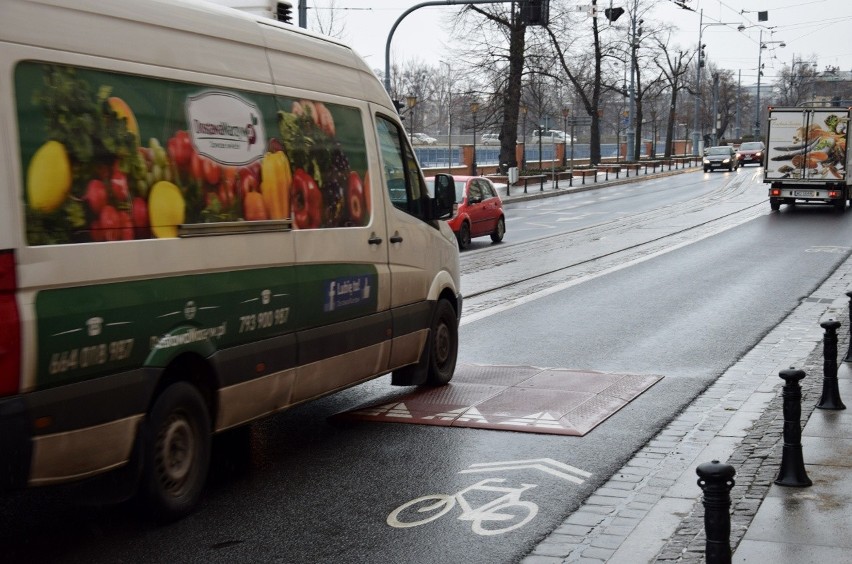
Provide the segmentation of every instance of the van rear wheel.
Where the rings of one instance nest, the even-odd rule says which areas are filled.
[[[192,512],[200,499],[209,468],[211,448],[210,421],[207,406],[198,390],[188,383],[178,382],[165,389],[156,401],[150,412],[146,426],[142,491],[144,501],[150,514],[158,521],[169,522],[182,518]]]
[[[426,384],[432,386],[440,386],[449,383],[453,376],[457,360],[458,346],[458,323],[455,309],[447,300],[441,299],[437,304],[430,329],[429,340],[427,344],[429,348],[429,360]]]

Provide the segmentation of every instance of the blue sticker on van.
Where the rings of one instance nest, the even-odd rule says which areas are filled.
[[[331,312],[344,308],[357,305],[370,300],[371,296],[374,291],[376,286],[376,282],[374,276],[361,275],[337,278],[333,280],[328,280],[324,282],[324,295],[326,296],[323,308],[324,312]]]

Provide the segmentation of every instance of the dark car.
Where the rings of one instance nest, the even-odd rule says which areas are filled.
[[[705,173],[714,169],[726,169],[733,172],[739,165],[736,153],[732,146],[717,146],[706,149],[703,159],[703,168]]]
[[[491,181],[485,177],[454,176],[456,192],[456,211],[451,219],[447,220],[448,225],[457,236],[459,247],[463,249],[470,245],[472,238],[490,236],[492,241],[496,243],[502,241],[505,231],[505,218],[500,197]],[[426,178],[428,192],[434,193],[434,177]]]
[[[746,142],[741,144],[737,151],[737,156],[740,166],[744,166],[746,164],[757,164],[758,166],[762,166],[765,149],[764,143],[760,141],[754,142]]]

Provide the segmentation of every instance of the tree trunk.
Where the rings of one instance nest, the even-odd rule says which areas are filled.
[[[676,104],[678,89],[676,88],[671,88],[671,100],[669,110],[668,121],[666,131],[666,142],[664,155],[667,160],[672,157],[672,148],[675,125],[676,117]]]
[[[503,113],[500,140],[501,145],[500,152],[500,162],[501,170],[505,167],[517,167],[516,151],[518,124],[518,109],[520,105],[520,101],[524,62],[525,40],[525,25],[518,23],[516,19],[510,30],[509,74],[506,87],[507,91],[503,99]]]

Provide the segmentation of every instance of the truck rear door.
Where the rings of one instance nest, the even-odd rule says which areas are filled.
[[[769,123],[768,156],[765,178],[767,182],[786,179],[793,180],[823,182],[844,181],[846,174],[846,141],[848,121],[848,111],[840,108],[828,108],[812,109],[772,109]]]

